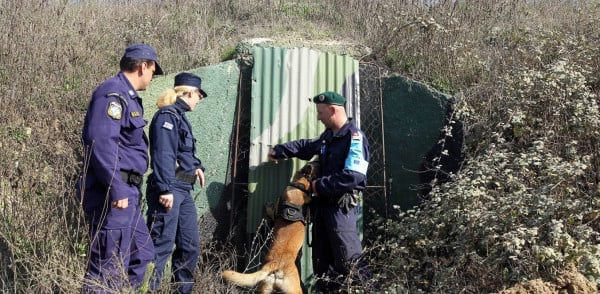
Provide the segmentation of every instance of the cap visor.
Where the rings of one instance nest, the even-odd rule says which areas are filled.
[[[155,70],[154,75],[163,75],[164,72],[163,71],[161,67],[157,61],[155,61]]]

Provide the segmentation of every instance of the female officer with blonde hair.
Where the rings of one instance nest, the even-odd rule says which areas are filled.
[[[175,77],[174,87],[161,94],[157,101],[158,110],[153,117],[149,130],[151,165],[153,171],[148,178],[146,196],[148,206],[147,217],[148,226],[155,248],[155,268],[151,281],[151,290],[158,290],[166,262],[172,255],[172,281],[176,283],[175,293],[191,293],[194,281],[193,275],[199,255],[199,231],[197,227],[197,210],[191,194],[194,184],[198,179],[200,187],[204,187],[205,182],[203,165],[199,159],[195,157],[195,141],[191,126],[184,112],[192,111],[207,94],[201,88],[201,78],[195,74],[184,72]]]

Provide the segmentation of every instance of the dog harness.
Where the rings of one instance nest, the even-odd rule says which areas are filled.
[[[305,226],[308,212],[308,210],[303,208],[304,206],[299,205],[286,201],[281,201],[280,197],[278,203],[277,208],[277,214],[284,219],[293,222],[297,221],[301,221]],[[306,194],[310,197],[312,193],[309,191],[301,184],[292,182],[287,185],[300,190]]]

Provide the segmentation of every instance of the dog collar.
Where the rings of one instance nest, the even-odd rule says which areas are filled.
[[[306,194],[310,197],[312,197],[312,192],[310,191],[303,185],[299,183],[295,182],[292,182],[287,185],[290,186],[300,190]]]

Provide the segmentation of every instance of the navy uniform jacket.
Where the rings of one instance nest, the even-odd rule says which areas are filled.
[[[340,197],[346,192],[350,192],[354,189],[363,191],[366,186],[366,176],[370,154],[369,153],[368,140],[350,119],[335,135],[331,129],[325,130],[318,138],[312,139],[302,139],[282,144],[276,145],[274,148],[276,158],[283,158],[296,157],[305,160],[310,160],[313,156],[318,155],[320,164],[320,177],[316,182],[316,190],[318,193],[318,197],[325,197],[333,199]]]
[[[86,170],[84,171],[85,185],[88,189],[96,185],[110,188],[108,194],[111,202],[129,197],[139,197],[140,192],[138,188],[123,181],[120,171],[134,171],[141,175],[145,173],[148,167],[148,140],[144,131],[145,121],[143,117],[143,108],[141,98],[122,72],[100,84],[94,91],[85,117],[82,135],[84,145]],[[106,199],[88,199],[84,197],[83,202],[84,207],[91,208],[103,203]]]
[[[195,157],[195,139],[193,136],[191,125],[185,116],[185,112],[190,110],[190,106],[178,97],[176,101],[173,105],[166,106],[160,109],[155,113],[149,130],[150,144],[151,165],[153,172],[150,178],[158,187],[159,192],[165,193],[173,191],[173,185],[177,185],[183,189],[190,190],[194,187],[192,184],[174,180],[175,176],[176,170],[192,176],[198,168],[205,170],[199,159]]]

